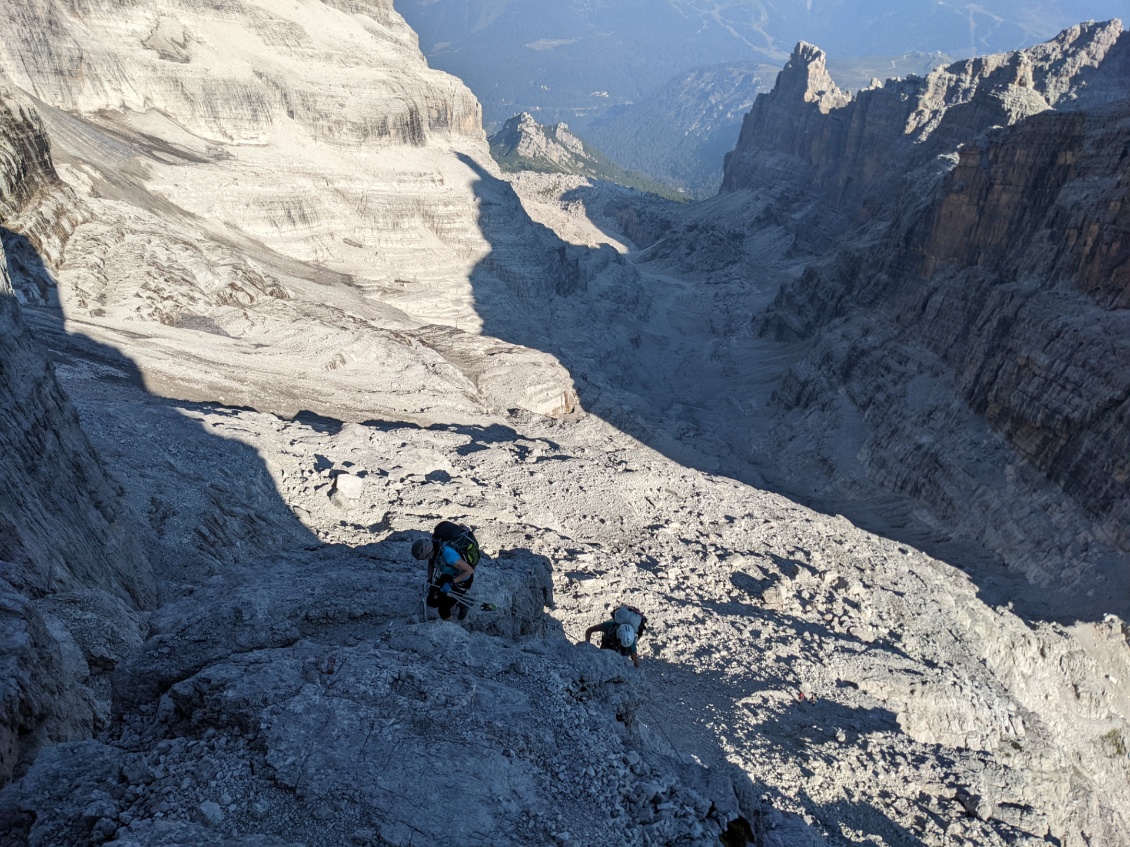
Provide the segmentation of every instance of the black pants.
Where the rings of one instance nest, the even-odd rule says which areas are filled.
[[[473,584],[474,574],[462,583],[454,583],[452,575],[442,575],[436,583],[430,588],[427,599],[427,606],[437,608],[441,619],[450,620],[453,609],[458,606],[457,618],[462,621],[467,615],[469,608],[468,602],[463,597]],[[447,591],[441,590],[448,585],[452,587]]]

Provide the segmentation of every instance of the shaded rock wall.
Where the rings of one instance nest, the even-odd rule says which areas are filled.
[[[781,338],[805,337],[862,307],[890,318],[901,336],[922,344],[954,370],[955,387],[970,408],[1004,436],[1013,449],[1082,506],[1119,548],[1130,549],[1130,499],[1127,495],[1128,417],[1130,413],[1130,345],[1123,311],[1130,301],[1123,151],[1130,133],[1126,110],[1094,112],[1047,112],[963,150],[957,166],[943,181],[934,200],[896,236],[873,243],[822,270],[812,270],[781,294],[764,321],[767,331]]]
[[[1130,247],[1124,239],[1130,220],[1125,201],[1127,113],[1126,108],[1081,112],[1052,112],[1034,117],[1010,130],[964,148],[954,169],[941,188],[939,197],[909,231],[908,252],[922,256],[917,266],[906,268],[929,277],[947,264],[963,267],[979,266],[991,273],[1069,281],[1107,310],[1130,308]]]
[[[3,320],[3,395],[5,456],[0,494],[5,525],[3,558],[24,564],[22,582],[35,593],[94,585],[144,604],[155,600],[152,578],[145,575],[144,558],[136,539],[130,538],[129,522],[121,522],[114,503],[119,490],[107,477],[80,428],[75,411],[55,381],[54,374],[25,328],[6,268],[0,278],[0,316]],[[33,198],[56,185],[47,144],[33,113],[6,100],[0,101],[0,132],[4,217],[7,224],[23,198]]]
[[[29,762],[42,744],[88,736],[105,711],[94,691],[89,658],[100,651],[103,667],[112,667],[122,651],[95,649],[105,630],[130,619],[130,607],[152,605],[158,592],[136,528],[117,502],[121,488],[107,476],[80,426],[76,412],[25,325],[4,256],[0,259],[0,341],[0,571],[0,642],[5,685],[0,695],[0,783]],[[36,114],[0,90],[0,221],[5,233],[5,254],[17,241],[7,227],[23,213],[32,223],[30,234],[46,245],[66,222],[51,218],[49,194],[60,188],[51,165],[49,147]],[[53,608],[63,597],[85,606],[100,605],[106,616],[89,636],[77,640],[63,622],[70,614],[67,600]]]
[[[59,181],[52,163],[48,141],[39,114],[21,97],[9,88],[5,78],[0,74],[0,184],[0,236],[11,277],[12,293],[21,302],[58,303],[54,277],[44,265],[44,260],[59,262],[66,240],[86,214],[83,203]]]
[[[978,148],[965,150],[957,167],[943,185],[939,199],[909,233],[907,280],[919,275],[937,282],[915,292],[913,300],[922,305],[921,320],[910,322],[925,342],[955,368],[958,388],[971,407],[1007,438],[1013,447],[1108,527],[1121,549],[1130,549],[1130,426],[1130,337],[1125,310],[1130,307],[1130,215],[1125,208],[1126,146],[1130,138],[1130,110],[1040,115]],[[946,284],[956,275],[968,278],[963,287]]]

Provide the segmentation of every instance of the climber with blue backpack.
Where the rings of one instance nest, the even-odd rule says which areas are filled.
[[[471,528],[448,521],[441,521],[434,529],[430,539],[419,539],[412,544],[411,552],[414,558],[428,561],[426,607],[437,608],[441,620],[450,620],[454,607],[459,606],[457,619],[461,621],[466,617],[470,606],[463,596],[473,586],[474,570],[481,558],[481,551]]]
[[[602,635],[600,648],[617,650],[621,655],[630,657],[635,667],[639,668],[639,663],[637,647],[639,638],[646,629],[647,617],[637,608],[622,604],[613,611],[611,619],[588,628],[585,633],[585,643],[590,643],[592,636],[599,631]]]

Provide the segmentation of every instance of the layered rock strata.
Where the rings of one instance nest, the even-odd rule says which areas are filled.
[[[292,415],[323,394],[358,421],[384,410],[399,419],[471,418],[487,409],[523,408],[565,415],[579,405],[570,378],[550,356],[525,347],[484,339],[483,326],[497,339],[510,326],[530,323],[514,296],[545,303],[570,286],[536,285],[580,268],[581,258],[533,225],[497,187],[497,172],[487,153],[476,101],[457,80],[427,68],[410,31],[388,3],[302,3],[286,10],[256,2],[152,9],[143,4],[66,4],[42,0],[22,0],[0,42],[0,57],[18,84],[38,97],[54,138],[61,175],[92,209],[90,222],[74,230],[66,263],[52,261],[68,315],[113,344],[143,323],[152,342],[137,352],[138,365],[154,389],[178,387],[187,399],[212,394]],[[188,378],[172,348],[203,333],[227,349],[213,359],[207,376]],[[262,349],[297,351],[310,365],[299,374]],[[402,385],[430,384],[425,407],[407,397]],[[630,267],[614,271],[631,285]],[[515,253],[507,240],[533,247]]]
[[[937,200],[909,234],[905,273],[891,273],[891,279],[928,279],[931,285],[917,283],[906,314],[921,304],[923,320],[906,323],[955,370],[957,387],[972,409],[1004,436],[1016,451],[1083,506],[1121,549],[1130,551],[1130,342],[1125,315],[1130,305],[1130,213],[1126,210],[1124,150],[1130,137],[1130,110],[1038,115],[998,138],[963,152],[956,168],[940,188]],[[883,295],[901,301],[897,287]]]
[[[47,0],[28,0],[14,7],[9,19],[11,28],[0,49],[3,65],[14,83],[39,99],[70,112],[83,113],[157,110],[190,133],[214,143],[264,145],[296,125],[323,142],[344,145],[424,145],[435,135],[474,137],[481,133],[480,107],[472,95],[453,77],[429,70],[417,46],[417,38],[388,2],[337,2],[299,5],[285,12],[266,2],[215,3],[206,9],[185,1],[157,8],[138,2],[122,5],[62,4]],[[338,69],[334,75],[312,76],[301,70],[312,58]],[[113,38],[98,38],[112,12],[116,13]]]

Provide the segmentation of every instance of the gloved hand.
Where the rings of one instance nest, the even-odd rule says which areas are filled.
[[[446,583],[440,587],[440,593],[449,593],[452,589],[452,583]]]

